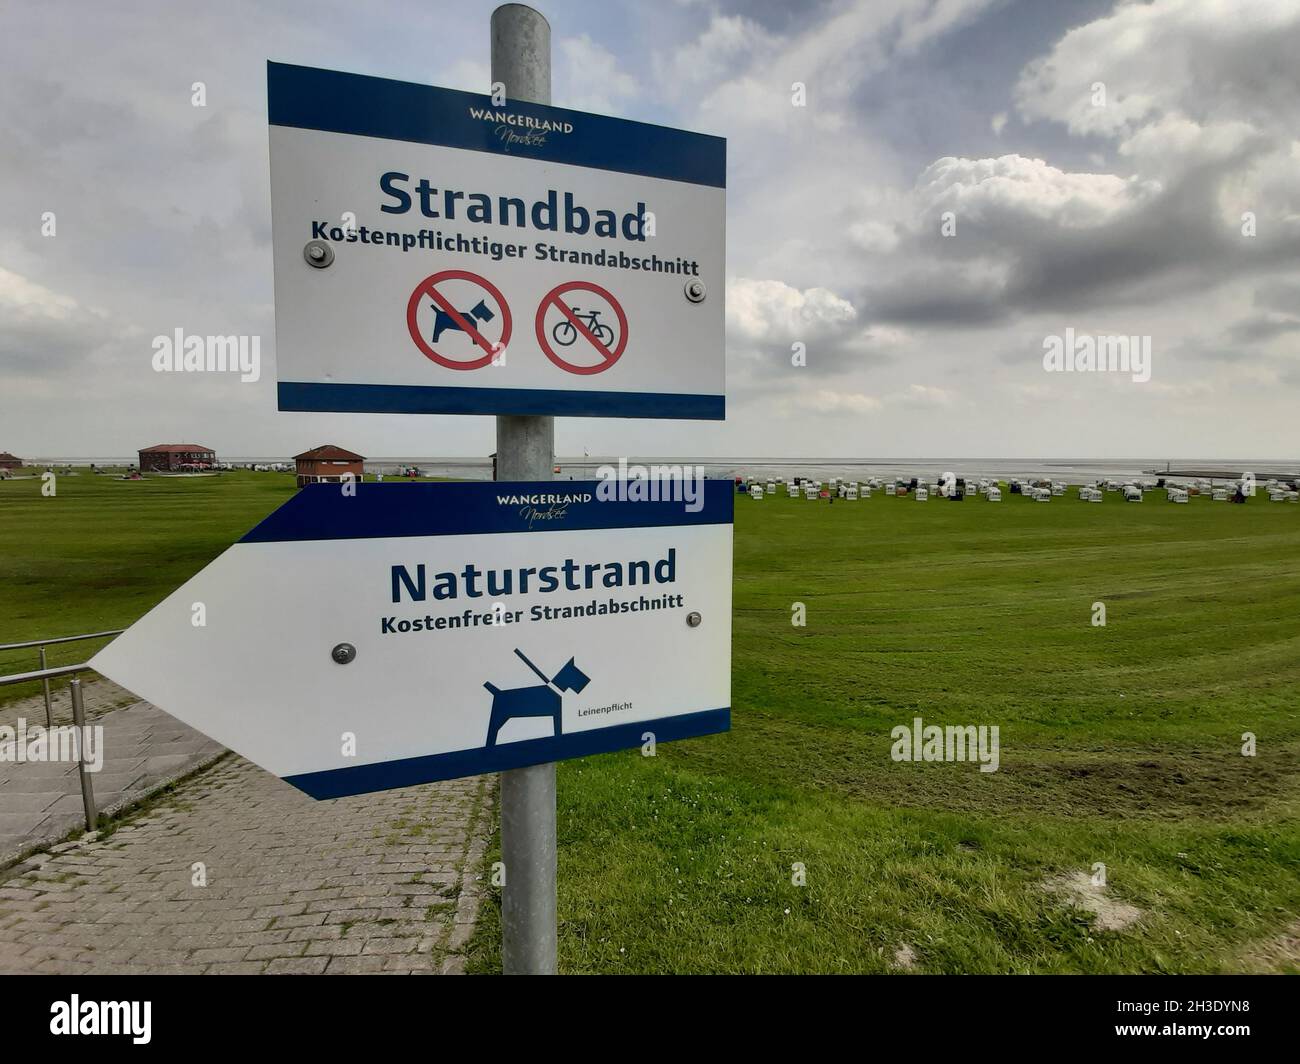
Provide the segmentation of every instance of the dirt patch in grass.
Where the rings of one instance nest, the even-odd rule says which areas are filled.
[[[1297,920],[1281,933],[1263,942],[1249,947],[1242,952],[1241,966],[1244,971],[1257,974],[1300,974],[1300,920]]]
[[[1098,931],[1123,931],[1135,924],[1143,917],[1143,912],[1136,907],[1119,901],[1109,895],[1105,886],[1096,883],[1088,872],[1078,871],[1047,877],[1043,883],[1043,889],[1060,897],[1073,907],[1093,914],[1093,928]]]

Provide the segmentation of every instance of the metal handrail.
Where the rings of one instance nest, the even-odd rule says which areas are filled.
[[[79,635],[5,644],[0,644],[0,651],[39,647],[39,670],[0,678],[0,686],[32,680],[40,680],[42,684],[47,726],[52,727],[52,702],[49,682],[51,678],[76,672],[86,668],[86,665],[70,666],[52,670],[47,667],[46,646],[102,638],[121,634],[125,629],[120,629]]]
[[[72,708],[73,725],[81,737],[76,747],[79,783],[83,801],[83,810],[87,832],[95,830],[97,818],[97,809],[94,797],[93,785],[86,768],[84,743],[87,730],[85,718],[84,701],[80,680],[74,676],[69,683]],[[48,683],[49,678],[75,673],[88,668],[87,663],[39,670],[32,672],[0,676],[0,686],[38,679],[44,680],[46,687],[47,727],[53,730],[53,725],[49,718]]]
[[[15,684],[31,681],[46,680],[66,675],[72,675],[90,668],[88,662],[74,665],[63,666],[7,675],[0,675],[0,686]]]
[[[89,663],[84,663],[47,668],[46,646],[116,636],[125,630],[112,630],[72,636],[5,644],[0,644],[0,651],[39,647],[40,669],[31,671],[0,676],[0,687],[38,680],[42,683],[47,727],[53,729],[50,679],[70,675],[69,687],[74,725],[84,737],[85,729],[84,699],[80,679],[74,674],[90,669]],[[86,769],[83,746],[78,744],[78,772],[87,832],[95,829],[97,812],[92,783]]]
[[[0,644],[0,651],[46,646],[64,643],[86,640],[121,634],[125,629],[120,629],[87,634],[4,644]]]

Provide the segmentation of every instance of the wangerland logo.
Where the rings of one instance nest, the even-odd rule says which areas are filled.
[[[574,128],[572,123],[539,118],[527,115],[513,114],[503,110],[493,110],[470,106],[469,115],[475,119],[495,125],[494,134],[504,143],[537,146],[545,145],[548,133],[572,134]]]

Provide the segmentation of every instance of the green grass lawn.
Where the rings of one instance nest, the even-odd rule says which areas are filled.
[[[1101,972],[1295,970],[1300,884],[1300,507],[1256,499],[1241,507],[1198,499],[1179,507],[1153,492],[1142,505],[1078,503],[1071,495],[1041,506],[1008,494],[1000,504],[876,497],[856,502],[737,498],[733,731],[724,735],[659,746],[654,759],[635,751],[565,762],[559,771],[561,969],[565,971],[924,972]],[[57,498],[41,499],[38,480],[0,483],[0,642],[128,625],[292,493],[291,475],[236,473],[208,479],[125,482],[84,474],[60,479]],[[894,763],[890,730],[919,716],[928,724],[999,726],[1000,771],[981,774],[974,763]],[[1126,930],[1105,930],[1043,885],[1053,877],[1089,872],[1099,861],[1107,866],[1106,897],[1142,913]],[[473,970],[497,969],[498,914],[492,894],[474,944]],[[34,667],[30,655],[0,655],[0,671]],[[1257,757],[1242,757],[1242,732],[1257,735]],[[85,646],[50,653],[53,662],[84,658]],[[1107,626],[1091,625],[1095,601],[1106,603]],[[791,626],[793,603],[806,605],[806,627]],[[806,870],[805,886],[791,882],[796,862]]]

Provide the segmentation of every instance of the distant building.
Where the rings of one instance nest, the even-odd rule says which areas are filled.
[[[138,452],[139,460],[139,470],[144,471],[174,471],[190,468],[209,468],[216,463],[215,452],[211,449],[198,444],[183,443],[179,444],[161,444],[142,449]]]
[[[365,457],[334,445],[326,444],[295,456],[298,488],[313,483],[341,483],[347,474],[352,474],[358,482],[363,478]]]
[[[15,456],[8,452],[0,452],[0,469],[15,469],[19,468],[23,465],[23,461]]]

